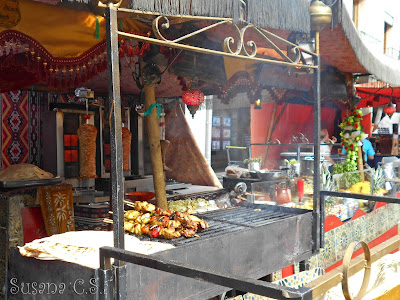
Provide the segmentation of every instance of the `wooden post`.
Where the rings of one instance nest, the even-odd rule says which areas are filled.
[[[154,108],[150,115],[146,116],[145,120],[147,128],[148,139],[150,150],[150,155],[152,168],[154,188],[157,202],[157,206],[163,209],[168,209],[167,201],[165,183],[160,140],[158,119],[157,118],[157,110],[158,109]],[[156,103],[155,98],[155,85],[148,85],[144,84],[145,102],[145,109],[147,110],[152,104]]]
[[[399,156],[399,139],[397,134],[394,134],[392,140],[392,146],[391,155],[397,156],[398,154]]]
[[[166,193],[164,172],[162,158],[161,146],[160,139],[159,122],[157,118],[157,109],[155,106],[150,114],[145,117],[150,154],[151,163],[152,167],[153,181],[157,206],[163,209],[167,209],[168,207]],[[139,60],[143,85],[143,91],[145,95],[145,110],[147,111],[151,105],[156,104],[155,93],[155,86],[161,82],[161,72],[155,64],[151,63],[145,63],[141,57]]]
[[[357,153],[358,155],[357,160],[358,170],[362,171],[363,169],[363,155],[362,146],[359,146],[358,149],[358,153]],[[361,177],[364,182],[365,177],[364,174],[365,176],[364,172],[361,172]]]
[[[348,93],[349,101],[349,109],[352,110],[355,106],[353,100],[353,96],[355,91],[354,82],[354,77],[352,73],[345,73],[345,80]]]

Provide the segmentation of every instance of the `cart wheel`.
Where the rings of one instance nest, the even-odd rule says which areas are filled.
[[[342,283],[342,288],[343,294],[346,300],[358,300],[363,298],[367,291],[368,286],[371,272],[371,257],[370,250],[368,244],[363,241],[358,242],[352,242],[348,247],[345,253],[343,261],[343,267],[342,276],[343,274]],[[361,245],[364,251],[365,262],[364,271],[364,276],[363,280],[362,285],[358,294],[353,298],[351,296],[349,290],[348,278],[349,278],[350,271],[349,269],[352,255],[355,249],[358,244],[362,244]]]

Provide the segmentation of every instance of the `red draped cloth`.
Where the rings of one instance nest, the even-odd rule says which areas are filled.
[[[166,177],[181,182],[189,183],[197,185],[221,187],[221,184],[213,170],[200,150],[196,142],[193,134],[185,118],[182,110],[178,104],[175,109],[173,109],[166,114],[166,139],[170,141],[170,144],[166,151],[165,164],[173,171],[166,171]]]

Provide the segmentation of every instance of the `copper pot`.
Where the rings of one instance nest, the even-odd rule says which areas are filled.
[[[291,202],[292,199],[291,190],[289,187],[277,187],[276,203],[279,205]]]

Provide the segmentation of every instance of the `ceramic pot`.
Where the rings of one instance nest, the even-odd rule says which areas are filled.
[[[291,189],[290,188],[282,187],[278,187],[277,190],[276,203],[279,205],[284,204],[292,201]]]
[[[249,162],[248,166],[248,170],[251,171],[259,171],[260,169],[260,163],[258,162]]]

